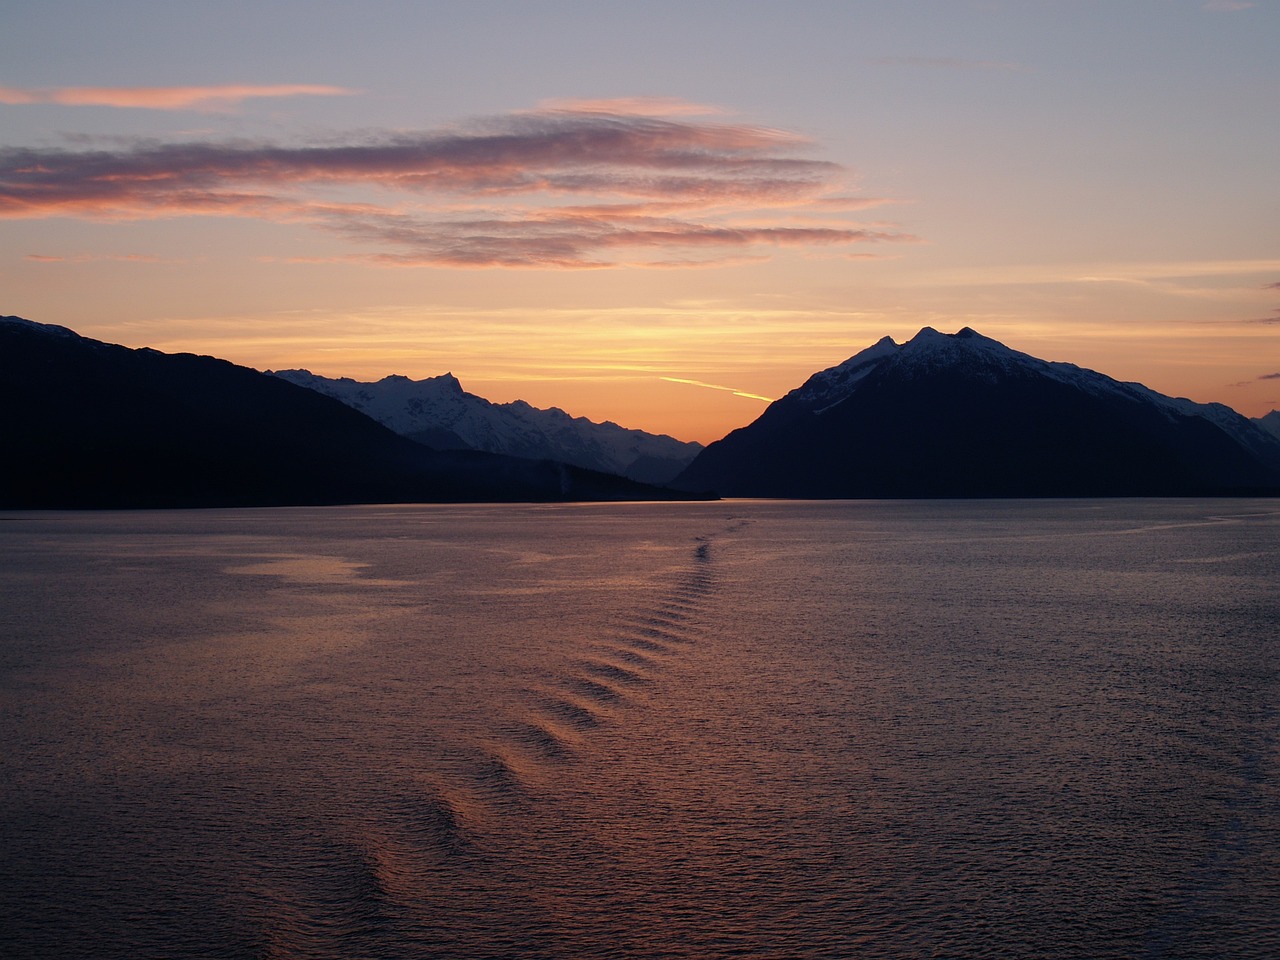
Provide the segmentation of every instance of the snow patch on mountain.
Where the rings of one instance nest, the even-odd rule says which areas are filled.
[[[67,337],[78,337],[78,334],[66,327],[50,324],[44,324],[32,321],[16,316],[0,316],[0,323],[18,326],[28,330],[52,336]]]
[[[268,373],[340,400],[403,435],[437,448],[474,449],[536,459],[551,459],[652,483],[664,483],[675,477],[702,449],[701,445],[619,426],[613,422],[596,423],[584,417],[574,417],[559,408],[540,409],[520,400],[500,405],[466,391],[451,373],[419,380],[393,374],[376,382],[362,382],[347,378],[326,378],[304,370],[267,371]]]
[[[942,370],[959,371],[975,380],[993,383],[1004,377],[1039,375],[1099,397],[1113,398],[1156,407],[1167,419],[1190,416],[1208,421],[1256,453],[1275,461],[1280,452],[1274,441],[1280,438],[1280,412],[1273,412],[1269,424],[1252,421],[1222,403],[1198,403],[1189,399],[1165,396],[1139,383],[1119,381],[1100,373],[1069,363],[1048,361],[1014,350],[967,327],[954,334],[945,334],[926,326],[915,337],[900,345],[887,336],[839,365],[818,373],[784,398],[789,404],[807,407],[814,415],[822,415],[854,395],[860,383],[875,371],[893,369],[905,377],[927,376]]]
[[[877,366],[879,361],[896,353],[900,346],[890,337],[886,336],[875,344],[836,366],[813,375],[800,387],[788,394],[793,401],[813,406],[816,413],[820,413],[847,397],[854,386]]]

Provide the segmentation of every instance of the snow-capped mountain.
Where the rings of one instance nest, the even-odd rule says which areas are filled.
[[[1253,418],[1252,422],[1272,436],[1280,440],[1280,410],[1273,410],[1259,418]]]
[[[703,448],[697,444],[573,416],[557,408],[540,409],[521,401],[499,405],[465,391],[452,373],[419,380],[393,375],[376,382],[360,382],[349,378],[331,379],[303,370],[281,370],[267,373],[342,401],[402,435],[438,449],[472,449],[536,459],[552,459],[649,483],[666,483],[675,477]]]
[[[526,501],[671,499],[675,494],[618,477],[546,460],[531,460],[475,451],[435,451],[400,436],[343,403],[275,377],[210,357],[128,348],[83,337],[66,328],[0,316],[0,447],[6,460],[0,475],[0,508],[143,508],[395,502]]]
[[[709,446],[676,482],[687,489],[712,489],[729,496],[842,497],[1163,495],[1239,492],[1280,488],[1280,443],[1256,424],[1227,407],[1164,396],[1140,384],[1122,382],[1072,364],[1045,361],[1017,351],[966,328],[951,336],[926,328],[903,345],[887,337],[840,364],[817,374],[768,408],[756,422]]]

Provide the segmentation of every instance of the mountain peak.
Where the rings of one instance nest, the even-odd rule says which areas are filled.
[[[80,337],[72,330],[62,326],[35,322],[16,316],[0,316],[0,324],[9,324],[33,332],[51,336],[68,337]]]
[[[968,326],[962,328],[954,334],[943,333],[930,326],[924,327],[903,346],[918,349],[927,347],[931,349],[961,346],[969,348],[979,347],[992,348],[1013,352],[1001,342],[985,336]]]
[[[913,376],[922,371],[931,372],[945,369],[952,372],[989,381],[1015,372],[1033,369],[1041,370],[1048,365],[1028,355],[1020,353],[993,339],[982,335],[970,327],[965,327],[954,334],[946,334],[926,326],[914,337],[904,345],[894,358],[894,364],[903,371],[911,371]]]
[[[1263,430],[1280,441],[1280,410],[1273,410],[1261,417],[1252,419],[1254,423]]]
[[[419,380],[393,374],[373,383],[310,376],[296,377],[285,371],[278,375],[354,407],[397,433],[438,449],[471,449],[541,460],[555,460],[590,469],[658,483],[669,481],[702,449],[700,445],[624,428],[610,422],[595,423],[583,417],[574,417],[559,408],[540,409],[520,400],[498,404],[466,392],[452,372]]]
[[[0,317],[0,405],[8,414],[0,425],[0,447],[19,468],[0,472],[0,508],[113,508],[239,506],[381,502],[534,501],[576,499],[670,499],[674,494],[548,459],[526,460],[474,450],[461,455],[402,438],[339,400],[287,380],[323,381],[307,371],[272,376],[216,358],[113,346],[57,327]],[[336,389],[360,393],[367,385],[336,380]]]
[[[459,380],[450,372],[432,377],[427,377],[417,380],[405,375],[397,374],[390,374],[377,381],[377,385],[393,388],[401,391],[419,389],[442,395],[460,395],[464,392]]]
[[[950,336],[942,333],[931,326],[925,326],[920,329],[916,335],[908,343],[919,341],[926,342],[941,338],[946,338]]]
[[[835,367],[820,372],[768,408],[756,422],[709,446],[677,480],[685,489],[714,489],[726,496],[812,498],[1011,496],[1179,495],[1272,490],[1280,483],[1280,445],[1261,422],[1252,422],[1223,406],[1173,398],[1067,363],[1047,361],[1016,351],[967,327],[952,335],[926,326],[900,347],[887,337]]]

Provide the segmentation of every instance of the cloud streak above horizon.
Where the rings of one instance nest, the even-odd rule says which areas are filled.
[[[378,250],[352,253],[351,258],[398,265],[597,267],[622,263],[699,264],[765,246],[837,246],[914,238],[888,229],[868,229],[844,217],[875,198],[849,198],[841,188],[845,171],[836,164],[803,156],[810,143],[795,135],[759,126],[687,119],[667,100],[653,113],[637,112],[643,101],[623,101],[615,111],[603,100],[473,120],[456,128],[410,133],[376,133],[298,146],[256,141],[137,142],[82,150],[19,148],[0,150],[0,218],[66,217],[125,220],[180,216],[239,216],[281,222],[307,222]],[[823,221],[798,227],[787,219],[798,212],[812,212]]]
[[[668,376],[662,376],[658,378],[666,382],[690,385],[703,388],[730,393],[738,397],[770,403],[776,402],[774,398],[739,390],[735,388],[692,379],[679,378]]]
[[[136,109],[217,111],[229,110],[248,99],[305,96],[338,96],[353,95],[356,91],[334,86],[301,84],[281,85],[238,85],[161,87],[84,87],[28,88],[0,87],[0,104],[17,105],[53,104],[68,106],[99,106]]]

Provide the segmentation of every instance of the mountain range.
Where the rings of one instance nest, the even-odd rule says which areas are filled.
[[[273,376],[210,357],[125,348],[79,336],[68,329],[6,316],[0,319],[0,447],[5,453],[0,477],[0,508],[93,508],[182,507],[394,502],[613,500],[670,499],[686,495],[571,465],[472,451],[436,451],[401,436],[341,402]]]
[[[968,328],[950,336],[926,327],[903,345],[887,337],[840,364],[818,373],[766,409],[755,422],[708,446],[674,483],[684,489],[712,490],[729,497],[832,498],[1172,496],[1280,493],[1280,440],[1272,432],[1280,413],[1253,422],[1225,406],[1167,397],[1137,383],[1125,383],[1071,364],[1049,362],[1015,351]]]
[[[1220,404],[1197,404],[1069,364],[1037,360],[966,328],[951,336],[926,328],[903,345],[887,337],[835,367],[820,372],[770,406],[756,421],[697,452],[697,446],[522,403],[496,404],[467,393],[451,374],[419,381],[393,376],[373,384],[322,378],[299,370],[263,373],[210,357],[127,348],[82,337],[68,329],[0,316],[0,444],[6,463],[0,474],[0,508],[88,508],[421,502],[663,499],[711,496],[827,498],[1166,496],[1280,494],[1280,411],[1252,421]],[[688,462],[667,489],[616,475],[667,477]]]
[[[369,416],[399,434],[440,450],[477,450],[535,459],[550,459],[602,472],[617,474],[645,483],[664,484],[674,479],[702,449],[702,445],[622,427],[612,422],[596,423],[584,417],[574,417],[559,408],[539,409],[519,400],[501,405],[467,392],[452,374],[417,380],[394,375],[375,382],[362,382],[347,378],[333,379],[299,369],[266,372],[332,397]]]

